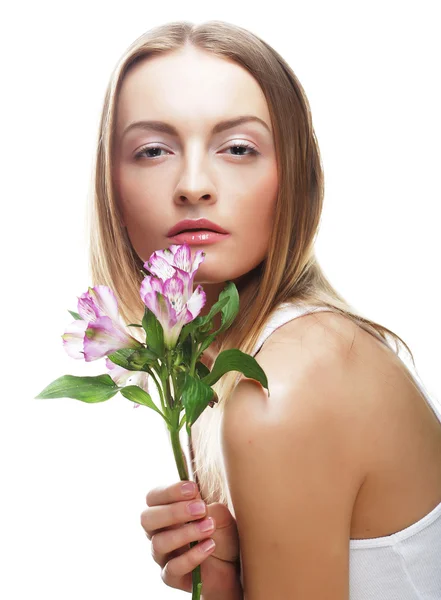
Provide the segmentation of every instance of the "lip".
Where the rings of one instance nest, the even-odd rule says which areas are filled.
[[[179,244],[200,245],[212,244],[222,240],[230,237],[230,233],[226,233],[226,234],[208,230],[201,230],[197,231],[185,231],[174,235],[170,239]]]
[[[167,237],[176,237],[176,234],[181,234],[184,230],[186,234],[187,233],[191,233],[195,234],[199,232],[192,232],[187,230],[200,229],[205,230],[198,233],[204,233],[215,232],[221,234],[226,234],[230,233],[218,225],[204,218],[198,219],[187,219],[180,221],[173,226],[167,233]]]

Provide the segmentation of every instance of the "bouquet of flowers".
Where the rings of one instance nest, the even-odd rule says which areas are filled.
[[[228,282],[206,316],[198,316],[207,298],[200,284],[193,290],[194,275],[205,256],[205,252],[198,250],[192,261],[190,245],[174,245],[154,252],[143,266],[150,274],[146,272],[139,291],[145,307],[142,323],[125,325],[119,312],[115,294],[108,286],[97,285],[78,297],[78,312],[68,311],[75,319],[62,336],[64,348],[71,357],[89,362],[105,357],[109,373],[96,376],[65,375],[51,382],[35,399],[70,397],[90,404],[110,399],[119,392],[138,407],[142,405],[157,411],[166,422],[180,479],[189,480],[189,472],[180,443],[179,433],[184,424],[191,441],[191,427],[208,406],[213,407],[218,398],[212,386],[228,371],[237,371],[257,381],[269,391],[266,374],[253,357],[236,349],[228,349],[218,354],[211,370],[198,359],[219,334],[231,326],[239,310],[239,295],[233,282]],[[199,600],[202,592],[200,565],[192,571],[192,600]],[[128,333],[127,327],[143,328],[146,338],[145,343],[140,342]],[[156,405],[148,392],[149,377],[154,382],[158,391],[161,407]],[[221,312],[221,327],[214,332],[213,317]]]

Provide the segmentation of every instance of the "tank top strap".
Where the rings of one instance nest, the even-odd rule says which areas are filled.
[[[304,315],[321,311],[336,312],[331,308],[327,306],[301,306],[292,302],[285,302],[278,305],[270,315],[264,328],[255,345],[251,354],[254,357],[267,339],[275,330],[293,319]],[[438,419],[441,423],[441,402],[432,396],[425,387],[417,370],[409,361],[404,360],[400,355],[399,359],[403,362],[415,384],[422,394]]]
[[[252,351],[251,355],[255,356],[269,336],[278,328],[295,318],[308,314],[321,311],[336,312],[326,306],[301,306],[291,302],[285,302],[278,305],[270,315],[264,328]]]

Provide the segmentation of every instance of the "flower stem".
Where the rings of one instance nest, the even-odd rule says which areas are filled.
[[[161,384],[158,380],[157,375],[155,375],[156,369],[152,366],[153,367],[149,370],[149,374],[151,375],[154,382],[157,388],[159,395],[162,408],[163,414],[166,414],[166,409],[165,404],[164,397]]]
[[[168,426],[170,434],[172,447],[179,475],[181,480],[189,480],[188,468],[186,458],[181,447],[179,433],[179,412],[175,411],[171,418],[172,426]],[[200,564],[192,572],[192,600],[201,600],[202,587]],[[198,542],[194,541],[190,543],[190,548],[193,548]]]
[[[199,347],[197,351],[195,351],[195,346],[199,345],[195,342],[193,334],[189,334],[191,335],[191,343],[192,347],[191,356],[191,362],[189,371],[190,375],[194,376],[195,370],[195,366],[197,361],[199,357]]]

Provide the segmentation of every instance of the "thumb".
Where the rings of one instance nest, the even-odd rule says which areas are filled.
[[[230,562],[235,562],[240,559],[240,545],[236,521],[227,506],[222,503],[217,502],[207,506],[207,515],[214,518],[216,525],[215,531],[211,536],[217,544],[213,553],[217,558]]]

